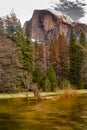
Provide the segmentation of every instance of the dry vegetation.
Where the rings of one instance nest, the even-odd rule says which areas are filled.
[[[56,92],[40,92],[41,99],[53,99],[61,97],[63,98],[64,97],[71,97],[79,94],[83,94],[87,93],[87,90],[83,89],[85,90],[60,90]],[[13,98],[23,98],[27,97],[26,94],[26,92],[21,92],[23,93],[9,94],[0,94],[0,99]],[[33,92],[29,92],[28,95],[31,100],[34,96]]]
[[[18,65],[19,67],[18,56],[18,51],[16,46],[14,42],[11,40],[5,37],[4,37],[0,39],[0,93],[6,92],[11,93],[9,92],[14,92],[17,86],[17,81],[18,83],[17,79],[19,75],[19,71],[18,67],[19,69]]]

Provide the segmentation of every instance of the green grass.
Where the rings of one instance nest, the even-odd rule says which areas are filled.
[[[87,89],[83,89],[81,90],[59,90],[56,92],[40,92],[40,96],[42,97],[46,97],[55,96],[67,93],[73,93],[82,94],[87,93]],[[21,92],[23,93],[9,94],[0,94],[0,99],[13,98],[22,98],[26,97],[26,92]],[[28,96],[30,97],[34,97],[34,96],[33,92],[29,92]]]
[[[80,89],[82,90],[77,90],[78,93],[87,93],[87,89]]]

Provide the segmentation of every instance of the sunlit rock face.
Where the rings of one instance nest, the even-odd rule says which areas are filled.
[[[59,34],[64,34],[67,39],[69,39],[70,33],[72,29],[79,38],[80,34],[80,33],[83,29],[87,34],[87,25],[79,23],[77,23],[73,22],[70,18],[62,14],[63,15],[58,14],[58,15],[51,12],[52,11],[46,10],[35,10],[31,19],[29,20],[31,21],[26,21],[23,28],[24,32],[26,32],[26,30],[30,29],[31,34],[32,38],[33,39],[39,43],[47,43],[45,42],[49,43],[53,38],[55,34],[58,37]]]
[[[60,32],[61,35],[62,33],[66,36],[64,37],[68,37],[71,27],[70,27],[72,24],[72,20],[67,17],[63,15],[58,15],[54,14],[51,12],[47,10],[35,10],[32,17],[30,21],[25,22],[23,29],[24,27],[24,31],[26,31],[26,27],[27,28],[31,27],[30,28],[32,39],[34,39],[39,42],[51,41],[51,39],[52,39],[54,35],[58,36]]]
[[[53,30],[57,29],[55,27],[55,26],[57,23],[57,17],[53,14],[47,10],[35,10],[31,19],[28,23],[29,23],[30,28],[32,36],[33,39],[37,39],[35,40],[41,42],[46,40],[47,38],[48,40],[51,34],[52,36]],[[26,22],[25,25],[26,27]]]
[[[73,19],[74,22],[80,21],[81,18],[86,17],[86,12],[87,8],[86,10],[87,6],[87,1],[85,0],[58,0],[60,1],[56,0],[54,3],[54,0],[51,4],[51,8],[56,11],[59,12],[63,13],[69,16]],[[84,21],[83,22],[84,24]]]

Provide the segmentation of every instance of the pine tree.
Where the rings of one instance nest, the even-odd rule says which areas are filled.
[[[32,81],[35,83],[36,83],[40,84],[39,83],[42,78],[42,75],[40,71],[40,69],[35,69],[33,73],[33,77]]]
[[[60,85],[63,79],[68,79],[70,67],[69,51],[69,45],[64,35],[65,34],[59,34],[58,38],[56,35],[54,38],[51,44],[50,43],[49,52],[49,61],[50,65],[52,65],[56,73],[58,81],[60,82],[58,82]]]
[[[70,79],[71,83],[77,86],[77,88],[80,88],[82,83],[81,79],[80,70],[82,66],[83,58],[83,54],[81,46],[78,44],[77,39],[75,35],[76,34],[71,33],[70,42]]]
[[[30,42],[31,38],[30,28],[29,25],[28,20],[26,23],[25,30],[24,35],[25,33],[26,41],[29,42]]]
[[[59,53],[60,63],[59,61],[60,67],[60,71],[59,69],[61,80],[66,79],[68,79],[70,67],[70,63],[69,54],[69,45],[66,38],[65,38],[64,34],[59,34],[58,40],[59,46]]]
[[[44,91],[50,91],[50,86],[51,84],[49,79],[47,75],[44,75],[40,82],[39,81],[40,88]]]
[[[17,39],[18,47],[20,51],[20,57],[19,58],[22,65],[21,66],[22,72],[23,70],[22,78],[24,85],[28,93],[29,86],[32,80],[32,75],[34,68],[34,60],[33,55],[32,44],[26,41],[24,37],[22,32],[20,30],[17,34]]]
[[[57,80],[55,72],[52,66],[50,66],[47,72],[47,75],[50,82],[51,83],[50,88],[51,91],[54,91],[57,86]]]
[[[34,51],[35,57],[34,55],[35,59],[35,67],[41,70],[39,71],[44,74],[45,72],[45,67],[46,69],[45,65],[46,61],[45,60],[45,55],[44,57],[45,51],[44,53],[45,49],[44,51],[44,45],[42,44],[35,43],[34,46]]]
[[[59,78],[59,72],[60,66],[59,62],[60,64],[59,51],[59,44],[58,39],[55,35],[54,38],[51,42],[49,48],[49,65],[52,65],[55,71],[58,78]]]
[[[2,18],[0,16],[0,36],[2,37],[4,33],[4,23]]]
[[[21,30],[21,25],[20,21],[17,17],[16,14],[13,9],[12,9],[11,13],[5,17],[4,21],[5,25],[5,33],[6,33],[8,37],[13,38],[14,38],[15,35],[17,31]]]
[[[82,31],[80,35],[79,43],[84,46],[86,46],[87,42],[86,40],[86,36],[84,31]]]

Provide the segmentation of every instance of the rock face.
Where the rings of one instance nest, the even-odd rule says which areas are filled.
[[[58,36],[60,32],[61,35],[63,33],[67,39],[68,37],[69,39],[69,36],[72,29],[76,34],[79,37],[81,30],[84,30],[87,34],[87,26],[85,24],[75,23],[66,16],[61,15],[60,17],[60,15],[56,15],[51,12],[47,10],[35,10],[32,17],[30,21],[26,21],[23,28],[23,29],[25,33],[26,29],[30,28],[32,39],[35,39],[37,42],[44,43],[47,41],[49,41],[50,42],[54,35]]]

